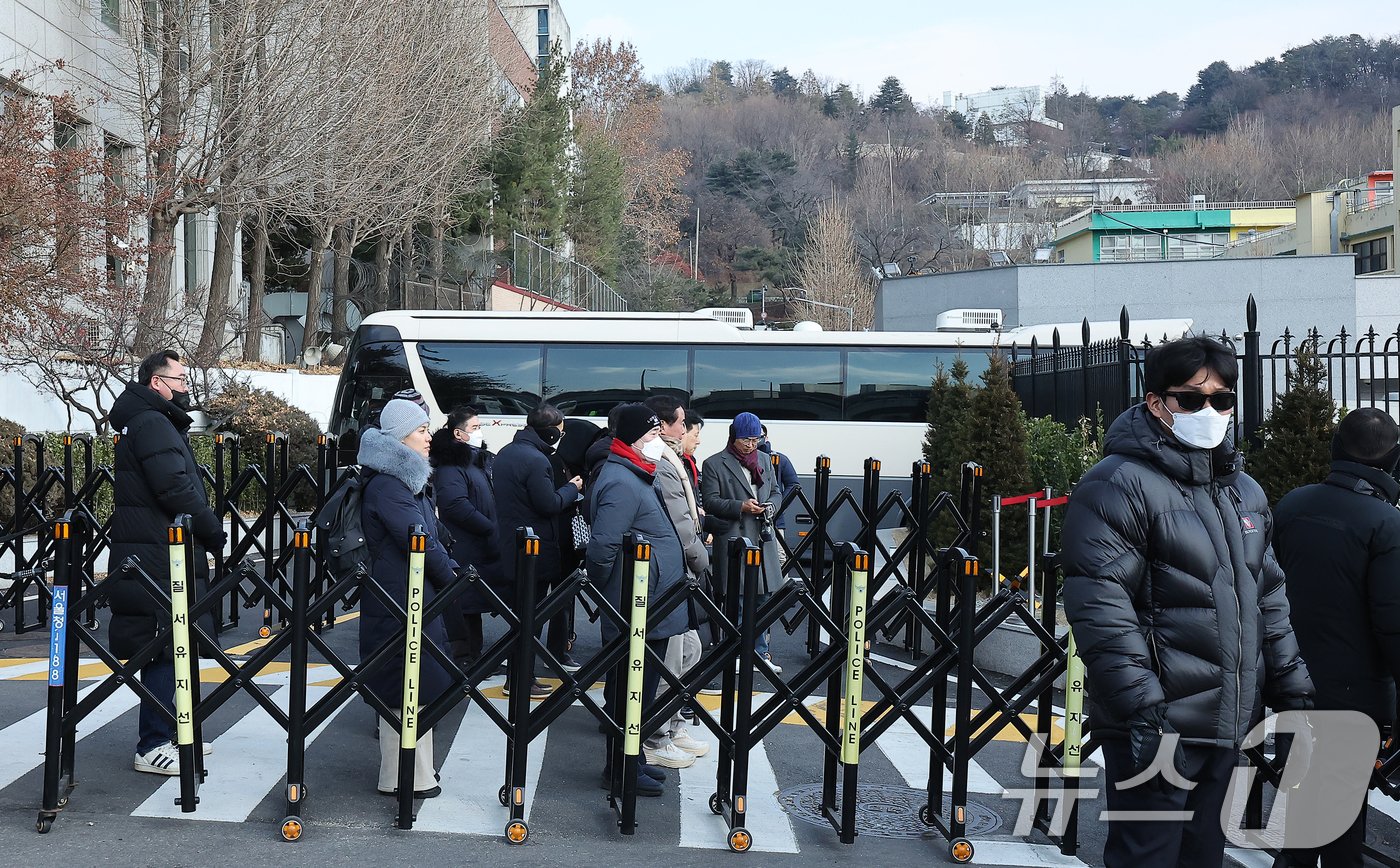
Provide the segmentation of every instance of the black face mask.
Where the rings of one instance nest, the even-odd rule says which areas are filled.
[[[187,412],[192,408],[192,403],[189,391],[177,392],[172,390],[172,394],[170,400],[172,404],[182,411]]]
[[[543,440],[546,445],[552,446],[559,442],[562,436],[562,432],[557,427],[551,426],[539,427],[534,429],[538,436]]]

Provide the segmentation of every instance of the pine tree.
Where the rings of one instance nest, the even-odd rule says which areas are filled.
[[[972,139],[974,143],[985,146],[992,146],[996,144],[995,132],[991,119],[984,111],[979,116],[975,124]]]
[[[983,384],[974,394],[971,404],[971,458],[984,468],[979,508],[986,535],[975,551],[991,569],[991,502],[993,494],[1014,495],[1025,493],[1031,487],[1026,434],[1021,403],[1011,383],[1009,362],[1002,354],[993,352],[988,367],[981,376]],[[1001,531],[1002,545],[1001,562],[1003,575],[1015,575],[1026,566],[1026,511],[1013,509],[1002,512]]]
[[[1331,460],[1331,440],[1336,427],[1337,409],[1328,384],[1326,366],[1310,343],[1305,342],[1296,352],[1295,362],[1287,377],[1287,391],[1258,430],[1259,446],[1249,451],[1247,470],[1262,486],[1271,503],[1275,503],[1291,490],[1299,486],[1323,481],[1328,472]]]
[[[931,497],[945,491],[951,493],[956,506],[961,482],[961,465],[971,457],[971,406],[974,389],[967,381],[969,369],[965,361],[958,356],[948,371],[939,364],[931,386],[927,411],[928,428],[924,439],[923,454],[933,470]],[[956,534],[956,525],[944,512],[929,529],[934,544],[948,545]]]

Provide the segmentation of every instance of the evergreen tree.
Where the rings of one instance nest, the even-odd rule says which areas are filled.
[[[506,115],[501,136],[485,164],[494,182],[458,205],[470,229],[507,238],[516,231],[550,246],[561,239],[565,228],[567,198],[570,184],[568,155],[569,131],[569,104],[560,91],[568,71],[557,49],[541,74],[529,102]]]
[[[984,468],[979,508],[982,516],[982,527],[988,533],[975,551],[991,569],[991,501],[993,493],[1010,496],[1024,493],[1031,489],[1026,432],[1020,400],[1011,383],[1009,362],[1004,355],[993,351],[989,358],[989,366],[981,376],[983,385],[974,394],[970,406],[972,437],[971,458]],[[1016,576],[1026,565],[1026,514],[1024,509],[1003,510],[1001,521],[1001,562],[1003,575]]]
[[[914,108],[913,101],[904,90],[901,83],[897,77],[890,76],[883,81],[878,92],[870,101],[870,108],[879,112],[884,115],[892,115],[912,112]]]
[[[625,168],[617,147],[604,136],[596,134],[578,137],[567,205],[566,231],[576,248],[576,258],[586,263],[605,279],[614,280],[620,269],[624,237],[623,216],[625,204],[623,192]]]
[[[1320,482],[1328,475],[1331,459],[1331,443],[1337,420],[1337,410],[1327,379],[1326,367],[1311,343],[1306,342],[1296,351],[1295,362],[1287,377],[1287,390],[1257,432],[1259,446],[1249,451],[1247,470],[1262,486],[1271,503],[1275,503],[1291,490],[1302,485]]]
[[[939,364],[931,385],[926,417],[928,425],[923,444],[923,458],[930,463],[933,475],[930,498],[944,491],[951,493],[956,507],[960,489],[962,464],[971,459],[971,406],[974,389],[967,380],[969,369],[965,361],[959,356],[947,371]],[[931,539],[937,545],[949,545],[956,534],[956,524],[943,513],[931,526]]]
[[[993,146],[997,143],[992,122],[986,112],[982,112],[976,122],[972,138],[974,143],[985,146]]]
[[[773,71],[771,78],[772,90],[775,95],[786,97],[796,96],[798,92],[798,80],[791,75],[786,67]]]

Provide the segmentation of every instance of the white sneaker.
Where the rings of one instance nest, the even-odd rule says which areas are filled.
[[[692,766],[696,760],[696,756],[681,749],[672,742],[668,741],[658,749],[644,748],[643,752],[647,763],[653,765],[673,769],[683,769]]]
[[[702,757],[708,754],[711,748],[710,743],[694,738],[685,727],[677,727],[671,734],[671,744],[682,751],[696,757]]]
[[[775,674],[781,675],[784,669],[772,659],[771,653],[764,655],[764,659],[771,668]]]
[[[154,748],[144,754],[136,753],[133,766],[136,771],[169,776],[178,776],[180,772],[178,749],[173,743],[165,743]]]

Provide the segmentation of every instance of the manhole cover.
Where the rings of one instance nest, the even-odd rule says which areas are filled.
[[[927,804],[927,792],[917,789],[891,785],[859,784],[857,790],[856,827],[858,834],[889,838],[920,838],[934,830],[919,819],[919,809]],[[784,809],[795,818],[814,825],[831,828],[821,811],[822,783],[794,786],[779,792],[777,798]],[[966,806],[966,836],[971,837],[985,835],[998,829],[1002,822],[1000,816],[981,805],[970,801]],[[945,795],[942,813],[946,817],[951,809],[951,801]],[[838,807],[841,793],[838,788]]]

